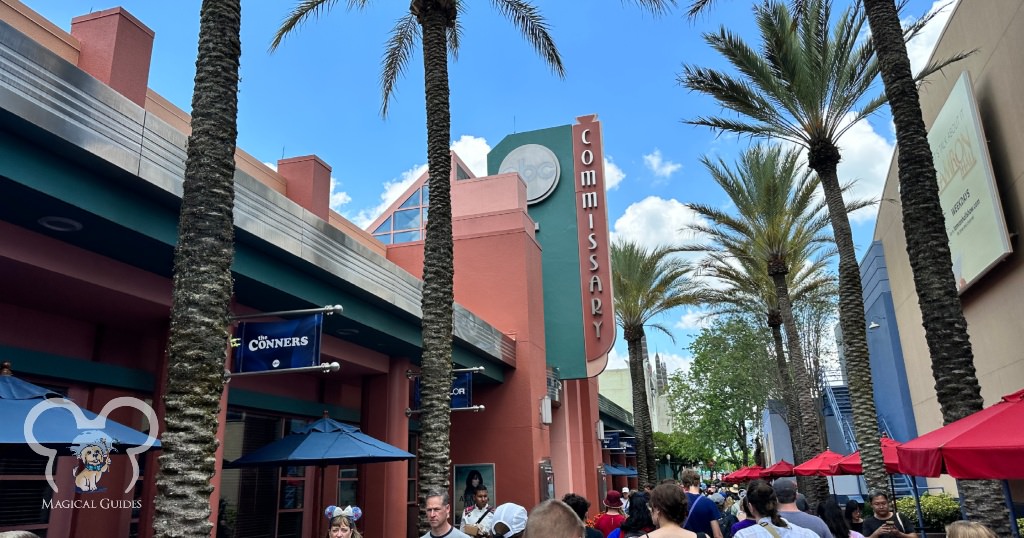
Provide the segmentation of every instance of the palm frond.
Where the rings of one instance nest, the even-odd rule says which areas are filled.
[[[516,26],[527,40],[560,78],[564,78],[565,71],[560,54],[549,32],[548,23],[540,13],[538,8],[526,0],[492,0],[492,4],[511,22]]]
[[[663,15],[676,6],[677,2],[676,0],[632,0],[632,2],[642,9],[644,9],[657,16]],[[625,3],[626,3],[626,0],[621,0]]]
[[[333,7],[338,0],[301,0],[285,18],[276,32],[269,49],[271,52],[277,49],[285,37],[299,26],[310,17],[316,17]]]
[[[687,10],[687,17],[693,18],[702,13],[712,5],[717,0],[692,0]]]
[[[397,80],[404,71],[413,53],[415,44],[420,36],[420,28],[415,16],[410,13],[399,19],[396,23],[386,44],[380,79],[382,90],[381,116],[386,117],[390,101],[392,97]]]

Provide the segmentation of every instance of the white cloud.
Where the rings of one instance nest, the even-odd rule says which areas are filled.
[[[331,209],[341,214],[343,206],[352,200],[351,196],[346,192],[340,189],[341,185],[339,181],[333,176],[330,177],[330,196],[329,205]]]
[[[660,150],[656,148],[652,153],[644,155],[643,158],[645,164],[657,177],[667,178],[677,171],[682,168],[681,164],[664,159]]]
[[[361,210],[351,219],[358,227],[365,228],[370,224],[409,188],[427,169],[427,164],[420,164],[409,169],[404,172],[398,177],[384,183],[383,191],[380,195],[381,202],[377,205],[371,208]]]
[[[650,196],[627,207],[623,215],[613,222],[612,241],[620,239],[634,241],[649,248],[668,245],[679,245],[693,241],[697,238],[693,233],[680,231],[688,225],[696,223],[707,224],[705,220],[696,213],[675,199],[665,199],[654,196]]]
[[[956,6],[957,1],[941,0],[935,0],[928,12],[930,14],[938,12],[929,24],[912,40],[907,45],[907,50],[911,65],[912,72],[917,73],[928,63],[936,43]],[[906,18],[903,22],[907,24],[911,21]]]
[[[687,330],[698,330],[710,327],[713,318],[708,316],[709,312],[704,309],[689,307],[688,306],[673,327],[678,329]]]
[[[850,128],[839,141],[839,145],[842,158],[838,167],[838,176],[841,183],[854,182],[852,189],[843,198],[847,200],[862,199],[879,200],[883,190],[893,152],[894,146],[873,128],[867,120],[862,120]],[[873,220],[877,214],[877,206],[872,206],[850,214],[851,221],[858,223]]]
[[[473,174],[478,177],[486,176],[487,166],[487,155],[491,149],[485,138],[468,135],[462,135],[458,140],[452,143],[451,148],[465,163]]]
[[[608,355],[608,362],[605,370],[623,369],[628,368],[628,355],[620,354],[617,348],[613,347]]]
[[[604,158],[604,166],[605,170],[604,174],[605,186],[606,190],[612,190],[617,188],[626,175],[624,171],[618,166],[613,163],[611,155]]]

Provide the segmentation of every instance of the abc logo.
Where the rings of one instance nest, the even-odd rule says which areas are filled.
[[[511,151],[503,160],[499,167],[499,173],[508,173],[517,172],[527,184],[527,199],[529,203],[535,203],[544,199],[552,193],[558,181],[560,172],[558,160],[555,154],[549,148],[536,144],[526,144]]]

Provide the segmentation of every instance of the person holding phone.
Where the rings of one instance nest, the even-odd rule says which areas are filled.
[[[869,538],[918,538],[917,533],[908,532],[911,528],[909,519],[898,514],[893,509],[887,494],[883,492],[877,491],[868,495],[868,502],[873,514],[864,518],[862,534]]]

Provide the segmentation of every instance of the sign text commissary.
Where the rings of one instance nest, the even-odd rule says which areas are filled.
[[[615,338],[615,321],[612,296],[609,239],[604,177],[601,126],[595,115],[577,117],[577,124],[573,126],[574,181],[575,185],[582,299],[585,339],[585,352],[588,363],[603,359],[611,349]]]

